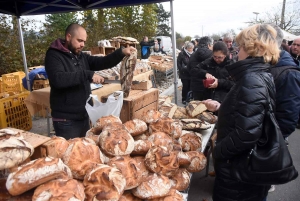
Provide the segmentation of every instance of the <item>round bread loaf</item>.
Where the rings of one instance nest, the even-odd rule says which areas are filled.
[[[115,167],[119,169],[126,180],[126,183],[125,190],[128,190],[136,187],[142,182],[141,179],[141,172],[139,172],[137,166],[137,162],[129,156],[116,156],[113,158],[111,158],[108,164],[110,166]]]
[[[177,156],[178,158],[180,168],[181,167],[185,167],[185,168],[189,166],[191,162],[189,157],[185,152],[179,151]]]
[[[215,124],[216,123],[218,119],[217,116],[213,115],[213,113],[205,111],[203,112],[197,116],[197,118],[203,121],[207,122],[211,124]]]
[[[172,150],[175,151],[182,151],[182,148],[179,142],[177,141],[179,140],[173,139],[173,145]]]
[[[144,111],[142,118],[143,121],[149,124],[155,122],[159,120],[161,116],[160,112],[155,110],[149,110],[145,112]]]
[[[19,195],[33,188],[51,180],[59,178],[66,179],[72,178],[72,174],[70,168],[63,163],[61,159],[49,157],[44,157],[46,158],[42,158],[35,160],[31,161],[17,168],[15,172],[10,173],[7,179],[6,184],[7,189],[11,195]]]
[[[68,148],[69,144],[69,143],[65,138],[56,136],[53,136],[51,139],[51,145],[55,146],[54,147],[54,151],[53,152],[49,152],[48,155],[50,157],[58,158],[62,158],[64,153],[65,153],[67,148]]]
[[[168,176],[174,175],[179,168],[178,158],[177,157],[177,153],[173,151],[168,150],[166,147],[160,146],[153,146],[152,149],[151,147],[145,157],[145,164],[147,168],[151,171],[155,173],[159,173],[163,175]]]
[[[20,137],[21,135],[18,131],[11,129],[6,128],[4,129],[0,129],[0,140],[2,140],[4,138],[12,136],[16,137]]]
[[[134,120],[127,121],[124,125],[127,130],[132,136],[136,136],[141,134],[145,132],[148,128],[146,123],[143,121],[139,119],[132,119]]]
[[[140,184],[137,188],[132,189],[132,193],[137,197],[141,198],[142,199],[152,199],[165,196],[166,195],[169,193],[171,187],[171,183],[168,177],[159,174],[153,173],[147,177],[145,181]]]
[[[61,200],[84,201],[85,197],[84,188],[82,183],[74,179],[70,179],[66,180],[62,179],[56,179],[43,184],[39,186],[35,189],[34,194],[32,198],[32,201],[39,201],[44,200],[42,201]]]
[[[98,119],[95,124],[95,127],[99,127],[97,128],[102,130],[106,125],[107,125],[115,122],[123,124],[121,123],[123,122],[119,119],[120,118],[113,115],[108,115],[110,116],[104,116]]]
[[[33,154],[34,150],[33,146],[28,143],[22,136],[17,137],[16,135],[9,134],[2,132],[2,136],[0,142],[0,170],[11,168],[17,166],[23,162]]]
[[[137,171],[140,173],[141,177],[141,182],[142,182],[147,178],[150,173],[146,166],[144,160],[145,162],[145,157],[143,156],[134,156],[136,157],[132,157],[136,162]]]
[[[124,191],[124,192],[121,196],[119,200],[120,201],[143,201],[143,200],[139,198],[134,196],[131,191]]]
[[[108,166],[109,165],[100,164],[88,173],[87,174],[84,179],[83,184],[85,188],[86,200],[89,201],[105,200],[118,201],[122,194],[123,194],[125,186],[126,186],[126,180],[122,174],[117,168]]]
[[[135,141],[140,140],[147,140],[150,135],[151,134],[147,131],[144,133],[133,137]]]
[[[178,190],[172,189],[171,189],[167,196],[162,197],[154,199],[148,200],[146,201],[183,201],[185,200],[183,196]]]
[[[78,179],[83,180],[83,179],[87,172],[97,165],[97,164],[104,163],[104,157],[102,153],[99,148],[94,142],[87,138],[76,138],[78,139],[73,139],[69,140],[70,145],[68,147],[62,158],[64,163],[69,166],[71,170],[74,178]]]
[[[148,140],[136,140],[138,141],[134,141],[134,149],[131,154],[132,155],[146,155],[148,151],[152,146],[152,143]]]
[[[122,123],[118,122],[112,122],[114,123],[110,123],[104,126],[102,131],[105,130],[126,130],[128,132],[126,128]]]
[[[115,156],[128,155],[133,151],[134,147],[134,141],[132,136],[125,130],[103,130],[100,136],[100,147],[103,152],[109,155]]]
[[[183,191],[187,189],[189,187],[190,181],[190,173],[184,168],[179,168],[177,172],[172,176],[169,178],[171,181],[171,188],[173,188],[179,191]]]
[[[151,134],[148,138],[148,139],[152,144],[154,146],[163,146],[169,148],[167,149],[172,149],[173,147],[173,141],[172,137],[171,137],[167,134],[163,132],[155,132]]]
[[[189,156],[189,161],[190,159],[191,163],[187,168],[188,171],[191,172],[199,172],[205,168],[207,163],[207,160],[203,153],[196,151],[190,151],[185,153]]]
[[[201,150],[202,145],[202,141],[201,140],[194,132],[190,131],[183,130],[182,133],[181,137],[178,140],[181,146],[183,151],[192,151]]]
[[[163,132],[167,134],[176,139],[178,139],[181,135],[182,128],[182,124],[178,121],[174,121],[173,119],[167,117],[163,117],[156,122],[150,124],[149,128],[149,132],[152,134],[156,132]]]
[[[97,127],[94,127],[90,129],[86,132],[86,136],[84,137],[91,139],[96,143],[94,144],[99,144],[100,133],[103,131],[101,130]]]

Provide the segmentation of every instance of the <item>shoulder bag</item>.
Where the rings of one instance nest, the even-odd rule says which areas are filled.
[[[231,175],[236,179],[242,182],[247,183],[259,185],[270,185],[283,184],[293,180],[298,177],[298,173],[294,166],[290,153],[282,135],[281,131],[276,120],[272,107],[270,97],[269,90],[273,90],[267,84],[263,77],[262,78],[266,84],[267,88],[267,93],[268,107],[264,118],[263,127],[263,132],[261,137],[256,144],[252,150],[248,153],[235,158],[232,163]]]

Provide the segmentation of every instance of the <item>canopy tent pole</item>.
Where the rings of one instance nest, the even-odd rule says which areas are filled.
[[[24,68],[27,84],[27,88],[30,92],[31,90],[30,82],[29,78],[27,66],[27,62],[26,58],[25,49],[24,45],[23,34],[22,30],[21,25],[20,17],[17,17],[17,20],[19,32],[19,36],[22,53],[23,61]]]
[[[176,49],[176,38],[174,24],[173,6],[173,0],[170,0],[170,4],[171,20],[172,38],[172,45],[173,63],[173,70],[174,82],[174,86],[175,104],[177,105],[178,102],[177,97],[177,87],[178,83],[177,76],[177,66]]]

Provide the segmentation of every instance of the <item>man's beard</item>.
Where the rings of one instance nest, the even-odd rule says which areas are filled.
[[[71,43],[68,43],[68,49],[75,55],[79,55],[81,51],[79,50],[80,51],[75,51],[77,50],[74,46],[73,47]]]

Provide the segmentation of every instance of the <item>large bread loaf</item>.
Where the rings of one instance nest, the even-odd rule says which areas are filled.
[[[187,112],[191,117],[195,117],[206,110],[207,110],[206,106],[200,101],[190,101],[186,107]]]
[[[82,183],[74,179],[56,179],[43,184],[39,186],[35,189],[34,194],[32,198],[32,201],[50,201],[54,200],[69,201],[84,201],[85,197],[84,188]]]
[[[51,180],[59,178],[65,179],[72,178],[72,174],[68,166],[63,163],[61,159],[57,158],[46,157],[34,160],[21,166],[14,172],[10,173],[7,179],[6,184],[7,189],[11,195],[19,195],[33,188]]]
[[[150,133],[159,132],[163,132],[168,134],[174,138],[177,139],[181,136],[182,128],[182,124],[179,122],[167,117],[163,117],[156,122],[150,124],[149,129]]]
[[[6,133],[12,131],[7,129],[2,129],[3,132],[1,133],[0,142],[0,170],[1,170],[14,167],[20,164],[28,158],[33,154],[34,150],[33,146],[28,143],[22,136],[17,137],[17,135],[8,134]],[[3,130],[7,131],[5,132],[5,134]]]
[[[149,110],[145,112],[144,111],[142,118],[142,120],[149,124],[157,121],[161,118],[161,115],[159,111],[153,110]]]
[[[184,168],[180,168],[176,173],[176,174],[170,177],[171,183],[171,187],[179,191],[183,191],[187,189],[189,187],[190,181],[190,173]]]
[[[54,146],[54,149],[52,149],[53,151],[52,150],[49,154],[48,152],[48,156],[56,158],[62,158],[64,153],[65,153],[69,145],[69,143],[66,139],[62,137],[55,136],[51,138],[51,142],[47,142],[50,143],[51,143],[52,146]]]
[[[151,171],[155,173],[159,173],[166,176],[170,176],[174,175],[179,168],[179,164],[177,154],[178,153],[167,149],[166,147],[160,146],[153,146],[148,152],[145,157],[145,164],[147,168]]]
[[[191,131],[187,131],[183,130],[182,133],[181,137],[178,140],[181,146],[183,151],[194,151],[201,150],[202,145],[202,141],[195,133]]]
[[[100,146],[104,153],[109,155],[116,156],[126,155],[130,154],[133,151],[134,147],[134,140],[132,136],[125,130],[112,130],[106,129],[105,131],[104,129],[100,135]]]
[[[137,188],[132,189],[132,193],[136,196],[142,199],[152,199],[165,196],[169,193],[171,187],[171,183],[168,177],[159,174],[153,173],[147,177],[145,181],[140,184]]]
[[[118,201],[122,194],[123,194],[125,186],[126,186],[126,180],[122,174],[117,168],[108,166],[109,165],[100,164],[88,173],[85,177],[83,182],[84,188],[85,186],[86,201],[107,200],[114,201]]]
[[[143,133],[148,130],[147,124],[143,121],[139,119],[134,119],[129,121],[128,121],[124,123],[124,125],[129,133],[133,136],[135,136],[139,135]]]
[[[76,138],[69,140],[69,145],[67,149],[62,158],[64,163],[69,166],[71,170],[74,178],[83,180],[83,179],[87,172],[98,164],[103,163],[104,163],[104,157],[102,153],[99,148],[94,142],[87,138]]]
[[[115,157],[110,159],[109,163],[107,164],[110,166],[115,167],[119,169],[126,180],[126,184],[125,189],[126,190],[132,189],[138,186],[142,181],[142,176],[141,172],[138,171],[137,166],[137,162],[129,156],[117,156]]]
[[[199,172],[205,168],[207,164],[207,160],[203,153],[196,151],[190,151],[185,153],[188,155],[191,162],[191,163],[187,168],[188,171],[191,172]]]
[[[121,123],[123,122],[119,119],[120,118],[113,115],[108,115],[110,116],[104,116],[100,118],[96,121],[95,126],[96,127],[101,130],[105,127],[104,126],[108,125],[108,124],[116,122]]]

